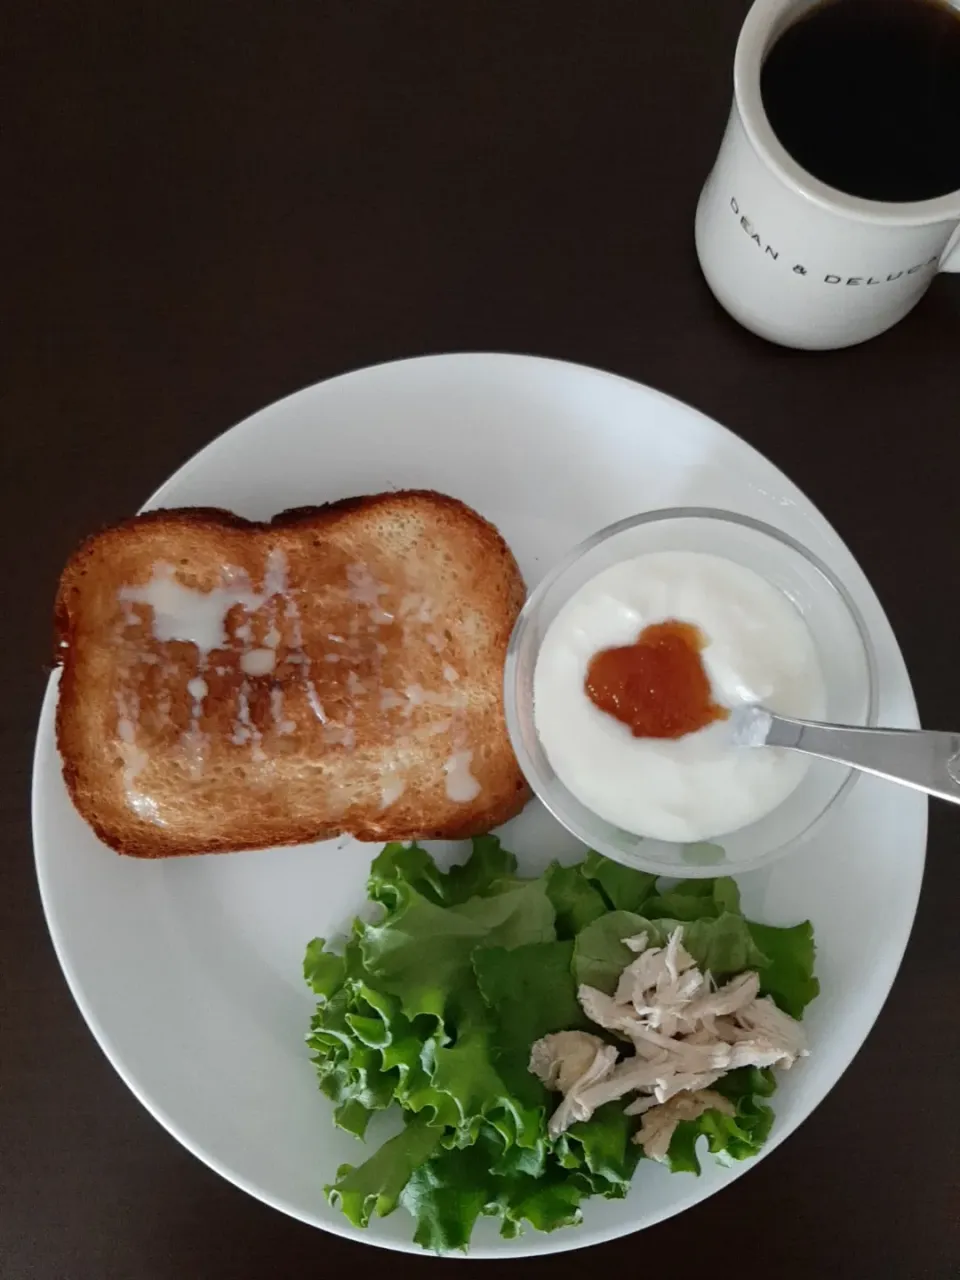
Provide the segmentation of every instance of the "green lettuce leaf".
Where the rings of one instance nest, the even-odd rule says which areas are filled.
[[[556,930],[558,938],[562,940],[573,939],[587,925],[607,912],[609,908],[603,894],[582,875],[579,866],[566,867],[554,862],[548,868],[545,874],[546,891],[556,913]]]
[[[373,1112],[358,1099],[352,1097],[334,1109],[334,1121],[337,1127],[360,1139],[364,1137],[367,1126]]]
[[[484,1001],[475,980],[465,984],[457,994],[453,1020],[457,1029],[456,1039],[451,1043],[436,1045],[424,1058],[432,1079],[432,1087],[448,1096],[457,1109],[458,1142],[475,1141],[484,1121],[498,1134],[506,1148],[518,1147],[532,1149],[543,1147],[543,1107],[545,1101],[539,1081],[525,1073],[536,1088],[513,1088],[513,1081],[505,1076],[498,1021]]]
[[[586,984],[609,994],[614,991],[622,971],[636,956],[621,941],[646,931],[650,937],[650,945],[661,945],[659,928],[643,917],[628,911],[612,911],[590,923],[578,934],[574,944],[572,967],[575,980],[578,985]]]
[[[398,905],[397,887],[404,883],[434,905],[449,906],[458,905],[475,896],[488,896],[510,883],[516,872],[516,857],[502,847],[497,836],[489,835],[473,838],[471,855],[465,864],[453,866],[448,872],[440,871],[431,855],[419,845],[387,844],[372,864],[368,885],[368,896],[391,910]]]
[[[523,1224],[528,1221],[537,1231],[550,1232],[562,1227],[578,1225],[582,1220],[580,1205],[583,1199],[591,1194],[592,1188],[589,1181],[579,1173],[566,1170],[553,1162],[539,1178],[521,1176],[511,1179],[505,1179],[497,1186],[498,1194],[496,1204],[503,1217],[501,1235],[508,1239],[520,1234]]]
[[[643,914],[650,919],[669,918],[683,922],[706,918],[715,918],[725,912],[741,915],[739,891],[734,880],[728,877],[720,877],[715,879],[682,881],[667,891],[653,895],[645,901]]]
[[[425,1249],[440,1253],[466,1251],[474,1225],[481,1214],[489,1210],[492,1194],[490,1169],[497,1157],[496,1143],[483,1134],[472,1146],[441,1151],[414,1171],[401,1195],[401,1204],[415,1220],[414,1241]]]
[[[371,1114],[388,1106],[395,1100],[402,1078],[399,1072],[385,1066],[382,1049],[392,1038],[392,1030],[361,995],[341,989],[330,1001],[320,1004],[312,1020],[307,1042],[316,1052],[314,1059],[320,1087],[335,1105],[335,1124],[361,1138]]]
[[[439,1152],[413,1174],[401,1196],[401,1203],[416,1220],[414,1240],[425,1248],[439,1253],[466,1249],[473,1226],[481,1214],[501,1216],[501,1234],[510,1239],[518,1235],[526,1222],[544,1232],[581,1222],[580,1202],[593,1191],[588,1174],[564,1169],[552,1159],[536,1174],[514,1173],[504,1176],[490,1172],[498,1165],[496,1135],[482,1134],[474,1147]]]
[[[542,882],[535,879],[490,897],[474,897],[457,906],[444,908],[431,902],[402,882],[395,884],[396,906],[382,923],[363,926],[360,943],[364,962],[374,985],[400,998],[403,1011],[409,1018],[429,1014],[441,1020],[450,994],[471,972],[471,954],[478,945],[511,947],[554,938],[554,912]]]
[[[325,1189],[329,1202],[340,1209],[354,1226],[366,1227],[374,1213],[382,1217],[392,1212],[414,1171],[425,1163],[439,1146],[443,1136],[443,1130],[429,1125],[424,1119],[418,1117],[411,1121],[402,1132],[386,1142],[361,1166],[343,1165],[338,1170],[337,1181]]]
[[[758,1099],[771,1096],[777,1086],[772,1070],[755,1068],[738,1068],[710,1087],[736,1104],[736,1116],[729,1117],[716,1110],[710,1110],[694,1121],[685,1121],[678,1125],[670,1145],[667,1161],[672,1172],[688,1172],[699,1175],[701,1167],[696,1150],[697,1141],[702,1136],[707,1138],[707,1149],[725,1163],[751,1158],[758,1153],[768,1138],[774,1119],[773,1110]]]
[[[473,964],[481,992],[486,1002],[495,1012],[503,1041],[523,1048],[528,1059],[531,1045],[538,1039],[552,1032],[586,1026],[587,1022],[578,1002],[571,966],[575,944],[569,941],[553,941],[529,944],[512,949],[487,947],[474,952]]]
[[[814,975],[815,945],[812,925],[807,921],[790,928],[776,927],[749,922],[748,927],[753,941],[770,962],[760,968],[761,994],[770,995],[781,1009],[794,1018],[801,1018],[806,1007],[820,992],[820,984]]]
[[[463,865],[454,865],[441,879],[444,904],[453,906],[464,903],[473,896],[487,897],[523,881],[516,880],[517,861],[514,855],[503,848],[498,838],[492,834],[473,838],[471,856]]]
[[[572,1152],[576,1165],[585,1165],[595,1184],[594,1189],[608,1196],[625,1195],[642,1152],[631,1139],[637,1126],[634,1119],[624,1114],[623,1103],[611,1102],[598,1109],[588,1122],[574,1124],[559,1140],[557,1144],[560,1154]]]
[[[718,877],[713,882],[713,898],[718,910],[718,915],[727,912],[738,914],[742,914],[740,892],[735,880],[729,877]]]
[[[679,924],[683,927],[683,945],[702,970],[709,972],[720,981],[748,969],[759,969],[768,963],[767,958],[755,943],[745,920],[741,915],[725,911],[714,919],[704,918],[687,922],[665,919],[656,922],[660,929],[661,945],[665,945],[670,935]]]
[[[496,1026],[491,1039],[497,1068],[515,1096],[531,1107],[545,1108],[550,1102],[542,1083],[529,1071],[531,1046],[543,1036],[561,1030],[584,1028],[589,1024],[578,1002],[571,967],[574,945],[570,940],[537,943],[508,950],[501,948],[483,948],[474,952],[473,963],[480,991],[488,1007],[495,1013]]]
[[[380,903],[389,910],[395,909],[398,904],[398,887],[404,885],[414,890],[422,897],[435,905],[442,905],[442,889],[441,874],[432,856],[419,845],[391,842],[386,845],[372,863],[367,884],[368,897],[373,901]]]
[[[637,912],[654,890],[657,876],[627,867],[591,851],[580,866],[581,874],[601,891],[611,909]]]
[[[322,938],[315,938],[308,944],[303,965],[303,976],[308,985],[319,996],[325,1000],[330,999],[342,987],[346,971],[346,964],[344,958],[326,950],[326,940]]]
[[[771,1097],[776,1090],[777,1084],[776,1077],[772,1068],[743,1067],[729,1072],[710,1088],[738,1104],[741,1100],[755,1096],[762,1097]]]

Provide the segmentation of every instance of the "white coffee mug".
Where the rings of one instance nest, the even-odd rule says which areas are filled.
[[[837,348],[865,341],[895,324],[918,302],[939,270],[960,271],[960,191],[915,203],[885,203],[849,196],[815,179],[795,162],[775,137],[763,108],[760,89],[761,65],[774,42],[815,0],[756,0],[742,27],[735,58],[733,107],[717,160],[703,190],[696,215],[696,247],[704,275],[716,298],[737,321],[762,337],[792,347],[811,349]]]

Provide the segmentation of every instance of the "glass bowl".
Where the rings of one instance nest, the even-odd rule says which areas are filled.
[[[826,720],[837,723],[870,727],[876,723],[877,677],[875,654],[862,615],[844,585],[829,567],[790,536],[751,517],[709,508],[673,508],[644,513],[605,528],[574,549],[534,590],[517,621],[507,652],[504,690],[507,727],[519,765],[537,796],[564,826],[591,848],[626,865],[668,876],[703,877],[744,872],[768,864],[798,848],[813,835],[855,783],[857,772],[838,764],[814,759],[799,786],[776,808],[750,825],[694,845],[646,838],[619,828],[587,808],[556,776],[537,735],[534,717],[534,674],[543,639],[560,610],[585,583],[614,564],[654,551],[697,551],[722,556],[756,572],[780,589],[803,617],[819,654],[826,690]]]

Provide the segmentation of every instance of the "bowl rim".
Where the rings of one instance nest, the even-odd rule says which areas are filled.
[[[755,517],[719,508],[700,506],[663,507],[629,516],[600,529],[574,546],[549,570],[530,593],[515,622],[506,650],[503,684],[504,712],[509,737],[521,771],[538,799],[565,828],[590,847],[595,838],[571,820],[541,791],[536,769],[523,741],[516,685],[519,648],[546,595],[576,563],[596,547],[625,532],[647,524],[684,519],[712,520],[741,526],[778,542],[810,564],[836,593],[844,605],[858,635],[866,669],[867,694],[864,727],[876,726],[879,698],[879,676],[875,649],[865,619],[849,590],[833,569],[819,556],[793,536]],[[740,874],[770,865],[805,845],[844,801],[860,777],[860,771],[850,768],[831,798],[800,832],[768,851],[740,864],[676,866],[643,854],[644,837],[637,835],[638,853],[615,852],[606,842],[599,851],[619,862],[662,875],[704,879],[719,874]],[[554,779],[565,794],[572,794],[559,778]]]

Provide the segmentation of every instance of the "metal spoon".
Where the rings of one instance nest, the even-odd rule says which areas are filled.
[[[960,734],[920,730],[860,728],[781,717],[757,704],[734,709],[729,720],[733,742],[742,747],[775,746],[834,761],[955,803],[960,803]]]

